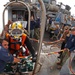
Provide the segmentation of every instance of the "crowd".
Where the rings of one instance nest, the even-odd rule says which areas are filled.
[[[4,68],[6,64],[6,63],[10,62],[11,63],[15,62],[14,63],[20,62],[20,59],[14,57],[13,54],[17,52],[19,49],[20,51],[20,46],[22,45],[23,47],[27,46],[26,54],[28,55],[30,52],[32,56],[32,61],[35,62],[36,60],[36,55],[35,50],[32,45],[28,36],[26,35],[28,34],[22,33],[24,34],[20,33],[22,34],[19,33],[24,31],[21,31],[24,29],[22,25],[21,23],[14,22],[13,24],[13,22],[9,20],[7,25],[5,25],[4,30],[3,30],[1,35],[0,35],[1,37],[5,35],[5,38],[1,39],[0,44],[0,72],[1,74],[4,70]],[[68,53],[70,53],[74,51],[75,49],[75,27],[73,27],[66,25],[62,25],[62,27],[60,27],[60,25],[54,21],[51,21],[53,20],[49,17],[47,21],[47,24],[46,31],[48,31],[50,35],[51,40],[55,33],[56,37],[59,33],[60,31],[60,36],[61,37],[57,38],[57,40],[60,39],[58,40],[62,41],[61,48],[61,50],[64,50],[64,52],[59,52],[59,56],[57,57],[61,60],[57,63],[58,67],[56,68],[60,69],[61,69],[61,68],[63,65],[64,58],[66,54],[64,54],[66,50],[67,51],[66,53],[70,52]],[[38,31],[40,31],[40,18],[36,18],[38,19],[36,20],[35,21],[33,16],[31,16],[30,23],[30,38],[34,38],[35,30],[38,34],[39,37],[39,35]],[[21,56],[22,56],[22,53],[24,52],[19,53],[16,55]],[[11,25],[11,30],[9,33],[9,25]],[[27,27],[25,29],[28,30],[28,24]],[[17,33],[18,35],[18,36],[16,35]],[[39,39],[39,38],[40,37],[36,38]],[[17,32],[16,30],[17,28]]]
[[[59,52],[59,55],[57,59],[58,59],[57,66],[58,69],[61,69],[61,71],[60,71],[61,75],[64,75],[64,74],[68,75],[69,74],[63,73],[63,70],[64,68],[62,69],[62,67],[67,60],[67,61],[71,54],[75,50],[75,27],[72,26],[67,24],[63,24],[63,23],[60,24],[60,23],[57,22],[56,21],[52,20],[52,18],[49,17],[47,20],[47,26],[46,26],[47,27],[46,30],[49,33],[50,37],[49,38],[50,38],[50,41],[52,41],[53,40],[54,41],[54,36],[56,38],[56,40],[59,40],[59,42],[62,41],[62,43],[61,43],[61,50],[63,50],[63,52],[61,51],[61,52]],[[58,36],[58,35],[60,35]],[[67,64],[67,63],[66,63]],[[66,70],[66,69],[65,69]],[[66,71],[65,71],[66,72]]]

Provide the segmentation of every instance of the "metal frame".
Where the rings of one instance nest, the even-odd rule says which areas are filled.
[[[16,1],[9,2],[5,7],[3,13],[3,28],[4,30],[5,22],[5,18],[4,20],[5,16],[4,18],[5,11],[9,5],[16,3],[20,3],[25,6],[26,6],[29,14],[28,19],[28,27],[29,37],[30,35],[30,14],[31,16],[30,10],[28,6],[25,2],[14,0]]]
[[[37,60],[35,64],[34,70],[32,74],[33,75],[34,75],[36,70],[37,66],[40,56],[41,48],[42,48],[42,44],[44,33],[45,28],[46,16],[46,11],[45,6],[43,0],[38,0],[38,1],[40,4],[42,12],[41,15],[41,30],[40,28],[41,31],[40,36],[41,34],[40,38],[39,42],[40,40],[39,45],[39,49],[37,53],[38,53],[37,56]]]

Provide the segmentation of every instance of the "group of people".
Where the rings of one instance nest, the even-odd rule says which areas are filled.
[[[54,33],[57,33],[57,36],[59,33],[60,32],[60,35],[59,35],[60,36],[58,40],[58,42],[62,41],[62,43],[61,43],[61,51],[59,52],[59,56],[58,57],[57,67],[58,69],[62,69],[62,67],[67,60],[70,57],[71,53],[75,50],[75,27],[72,27],[72,26],[66,24],[61,24],[61,26],[59,25],[60,27],[59,28],[57,23],[56,24],[53,24],[53,26],[51,26],[52,25],[52,22],[51,22],[51,24],[49,23],[50,17],[48,18],[47,23],[48,26],[46,26],[46,30],[48,30],[48,26],[49,26],[49,28],[51,28],[49,32],[50,32],[50,38],[52,38],[53,35],[54,35]],[[62,74],[61,75],[69,75],[65,73],[64,74],[62,73],[63,71],[61,72]],[[57,28],[56,30],[55,28]],[[62,51],[62,50],[64,50]],[[65,70],[67,70],[65,69]],[[52,21],[52,20],[51,21]],[[56,26],[57,26],[57,27]],[[54,28],[54,29],[53,28]],[[55,32],[54,31],[55,31]],[[51,40],[51,39],[50,39]],[[64,68],[63,68],[64,69]]]
[[[59,52],[58,60],[59,59],[57,63],[57,67],[58,69],[61,69],[65,62],[69,58],[70,55],[75,50],[75,27],[72,27],[70,25],[67,25],[66,24],[64,25],[64,24],[62,24],[62,27],[60,26],[59,28],[57,23],[57,21],[56,24],[54,24],[52,25],[52,23],[53,21],[51,20],[52,21],[51,24],[49,23],[50,18],[48,19],[48,23],[47,23],[50,29],[51,28],[49,32],[50,32],[50,38],[52,38],[54,34],[57,34],[56,36],[60,33],[60,35],[59,35],[60,37],[59,37],[59,41],[62,41],[62,43],[61,43],[61,50],[63,50],[64,52],[61,51]],[[62,75],[64,75],[63,73]],[[52,40],[52,39],[49,39]],[[67,75],[67,74],[64,74]],[[56,28],[58,28],[56,29]],[[51,25],[52,25],[52,26]],[[47,28],[48,29],[48,28]]]
[[[70,26],[66,26],[64,27],[64,31],[60,39],[62,41],[63,41],[61,45],[61,50],[64,50],[64,52],[59,52],[59,55],[58,58],[61,59],[57,62],[58,67],[56,68],[61,69],[64,63],[65,59],[67,60],[68,57],[70,56],[71,52],[73,52],[75,50],[75,27],[72,27],[70,28]],[[65,52],[66,50],[67,52]],[[64,59],[64,57],[66,58]],[[65,54],[65,53],[67,53]],[[67,56],[66,55],[67,55]],[[66,56],[66,57],[65,56]],[[68,56],[68,57],[67,57]]]
[[[3,37],[5,38],[0,39],[0,73],[3,73],[5,66],[8,62],[13,63],[13,62],[16,63],[20,62],[20,59],[17,58],[17,56],[23,56],[23,51],[19,49],[22,49],[22,45],[25,49],[26,46],[26,50],[24,55],[27,55],[31,53],[32,57],[32,61],[35,62],[36,62],[36,52],[31,43],[29,38],[23,31],[23,27],[21,23],[14,22],[13,24],[9,19],[7,26],[6,24],[4,28],[4,29],[1,35],[0,36],[1,37],[5,36]],[[16,53],[16,57],[12,56]],[[10,25],[10,29],[11,29],[9,33],[9,27]]]
[[[13,57],[13,54],[17,52],[19,49],[20,51],[20,46],[24,46],[23,47],[27,46],[26,54],[29,53],[33,54],[32,55],[32,61],[35,62],[36,60],[36,56],[35,49],[33,48],[28,36],[24,33],[23,33],[22,29],[23,30],[22,24],[20,22],[20,24],[16,22],[14,23],[13,23],[9,20],[7,25],[5,25],[4,29],[1,35],[1,38],[4,34],[5,36],[5,38],[2,38],[0,42],[0,72],[1,74],[4,70],[6,63],[11,62],[9,63],[16,62],[14,63],[20,62],[20,59],[16,58],[18,57]],[[71,30],[69,26],[65,26],[64,29],[64,31],[60,39],[60,41],[63,41],[61,47],[61,49],[65,50],[64,51],[68,49],[69,49],[70,54],[75,48],[75,27],[72,27]],[[58,68],[61,68],[62,66],[63,56],[64,58],[63,53],[64,52],[59,52],[59,57],[57,58],[60,58],[60,62],[58,64]],[[11,25],[11,30],[9,33],[9,25]],[[17,54],[19,55],[17,56],[22,56],[22,52]]]

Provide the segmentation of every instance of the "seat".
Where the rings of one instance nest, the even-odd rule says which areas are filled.
[[[52,40],[56,39],[57,41],[59,38],[61,33],[59,29],[58,33],[54,33],[57,31],[52,32],[55,34],[52,36]]]

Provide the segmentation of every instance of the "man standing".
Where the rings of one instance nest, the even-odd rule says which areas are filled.
[[[66,60],[66,63],[62,67],[60,72],[60,75],[71,75],[72,74],[72,71],[70,70],[71,68],[69,68],[69,65],[71,65],[72,68],[75,74],[75,61],[73,62],[73,58],[74,58],[75,54],[73,55],[73,51],[75,50],[75,27],[71,28],[71,33],[72,35],[70,35],[69,39],[68,39],[68,41],[66,42],[66,44],[65,44],[65,49],[69,49],[72,60],[72,62],[70,62],[70,57]],[[70,62],[70,63],[69,63]]]

